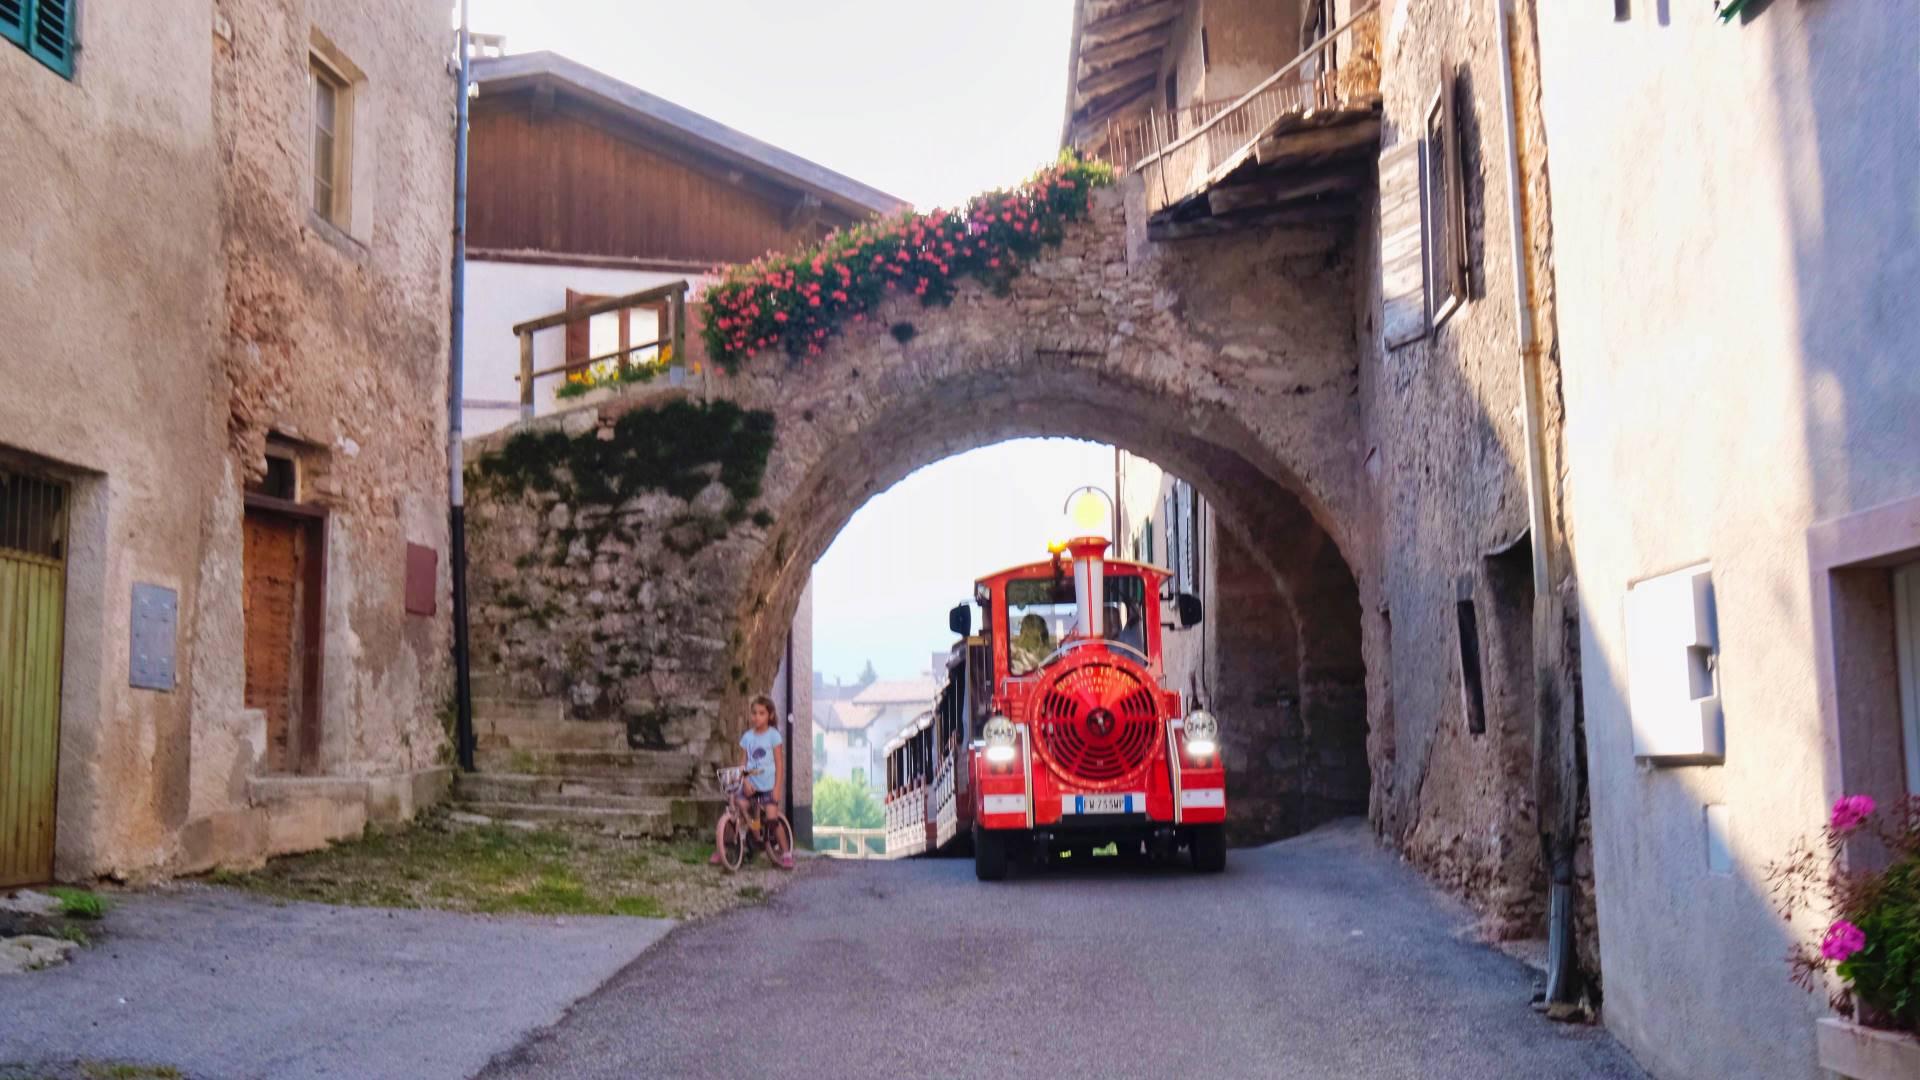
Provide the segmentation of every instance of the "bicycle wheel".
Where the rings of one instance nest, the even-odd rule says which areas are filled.
[[[740,868],[746,858],[747,839],[737,820],[730,814],[722,820],[720,827],[720,847],[724,864],[729,872],[736,871]]]
[[[793,832],[790,824],[783,816],[769,820],[766,829],[767,851],[770,859],[777,867],[786,868],[793,851]]]

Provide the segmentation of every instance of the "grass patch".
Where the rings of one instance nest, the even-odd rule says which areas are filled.
[[[62,917],[97,920],[105,916],[109,904],[104,898],[88,890],[66,887],[55,887],[48,890],[49,894],[60,901]]]
[[[666,840],[614,836],[589,827],[559,825],[536,829],[454,823],[442,814],[430,814],[408,829],[369,832],[364,838],[317,852],[277,859],[254,872],[215,871],[207,881],[279,899],[359,906],[423,908],[493,914],[594,915],[689,918],[764,899],[787,873],[772,869],[763,858],[733,876],[707,865],[712,842],[693,835]]]

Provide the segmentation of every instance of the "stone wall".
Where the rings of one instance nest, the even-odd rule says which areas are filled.
[[[1368,599],[1367,626],[1373,654],[1387,660],[1367,672],[1374,692],[1391,685],[1392,767],[1383,773],[1375,755],[1376,783],[1391,792],[1382,826],[1426,872],[1480,908],[1494,937],[1541,933],[1545,893],[1534,798],[1535,657],[1520,359],[1507,217],[1506,160],[1498,54],[1487,6],[1401,0],[1383,10],[1382,75],[1386,148],[1421,139],[1428,110],[1445,77],[1458,108],[1466,220],[1467,296],[1465,303],[1423,339],[1390,351],[1382,347],[1376,219],[1363,233],[1370,246],[1358,286],[1368,299],[1360,331],[1366,474],[1378,519],[1379,590]],[[1550,243],[1541,229],[1528,253],[1545,386],[1558,385],[1551,305]],[[1464,702],[1459,604],[1473,603],[1484,682],[1485,731],[1470,732]],[[1578,657],[1542,655],[1545,678],[1569,704]],[[1522,175],[1544,204],[1544,147],[1534,140]],[[1534,93],[1524,69],[1517,79],[1523,129],[1538,130]],[[1546,440],[1557,447],[1560,420],[1554,407],[1547,418]],[[1588,919],[1581,935],[1593,960],[1594,923]]]
[[[0,149],[21,170],[0,211],[19,261],[0,300],[15,342],[0,358],[0,382],[34,391],[0,400],[0,449],[72,485],[56,872],[66,878],[193,869],[317,845],[375,820],[406,816],[435,796],[447,678],[444,410],[452,131],[444,8],[418,0],[371,9],[341,0],[224,0],[153,8],[81,5],[76,77],[63,81],[11,46],[0,47]],[[329,513],[319,776],[266,777],[263,714],[244,707],[243,485],[263,471],[270,437],[305,466],[302,500]],[[351,231],[333,229],[311,215],[309,49],[322,37],[352,59],[362,77],[354,184],[361,194]],[[129,598],[135,582],[166,586],[177,596],[176,684],[170,691],[129,688]],[[407,542],[439,552],[442,581],[437,617],[404,616],[401,597]]]

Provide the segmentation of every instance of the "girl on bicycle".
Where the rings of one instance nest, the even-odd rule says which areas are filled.
[[[740,795],[734,800],[734,810],[742,824],[763,823],[766,810],[771,809],[777,815],[780,810],[779,793],[784,770],[783,756],[776,752],[783,744],[783,737],[775,724],[775,704],[769,696],[759,695],[750,702],[751,724],[740,738],[742,779]],[[717,842],[710,864],[721,865],[725,860]],[[777,857],[784,868],[792,868],[791,854],[783,853]]]

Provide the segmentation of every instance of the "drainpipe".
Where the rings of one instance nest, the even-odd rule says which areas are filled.
[[[1520,380],[1523,398],[1523,430],[1536,618],[1535,644],[1558,640],[1559,634],[1541,634],[1542,619],[1558,619],[1558,606],[1552,590],[1555,545],[1547,510],[1547,485],[1536,335],[1530,305],[1511,42],[1513,14],[1512,0],[1490,0],[1500,63],[1502,119],[1507,146],[1506,165],[1510,240],[1514,280],[1514,305]],[[1549,928],[1549,964],[1543,1001],[1549,1007],[1570,1002],[1574,999],[1573,896],[1573,837],[1563,821],[1549,826],[1543,821],[1550,879]],[[1559,718],[1549,714],[1544,701],[1559,701],[1561,694],[1536,694],[1534,741],[1537,755],[1550,737],[1558,747],[1562,732],[1548,730]],[[1537,756],[1535,783],[1538,790],[1551,763]],[[1578,799],[1576,793],[1561,789],[1558,800]],[[1546,677],[1540,672],[1544,659],[1536,655],[1536,681]],[[1536,805],[1544,814],[1547,808],[1536,789]]]
[[[474,768],[474,738],[472,708],[463,477],[462,428],[464,376],[464,301],[465,297],[470,55],[468,0],[461,0],[458,42],[459,79],[457,92],[453,251],[451,287],[448,454],[450,487],[450,572],[452,583],[456,709],[456,755],[460,769],[471,772]]]

